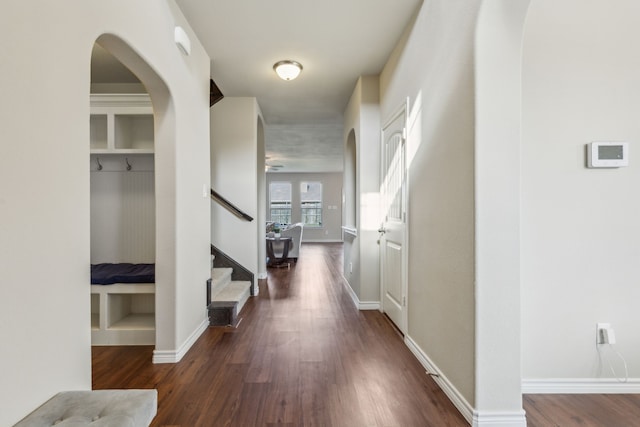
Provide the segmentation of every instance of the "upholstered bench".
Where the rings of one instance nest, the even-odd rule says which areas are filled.
[[[13,427],[48,427],[52,426],[63,427],[80,427],[84,426],[101,427],[148,427],[155,416],[157,411],[157,390],[95,390],[93,391],[72,391],[60,392],[19,422]]]

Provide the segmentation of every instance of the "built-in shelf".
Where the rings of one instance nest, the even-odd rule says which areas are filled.
[[[132,313],[122,318],[116,322],[111,325],[108,329],[115,330],[155,330],[155,314],[151,313],[147,314],[139,313]]]
[[[91,171],[101,172],[146,172],[154,170],[154,118],[152,104],[148,94],[92,94],[90,98],[90,157]],[[91,329],[92,345],[155,345],[155,284],[136,284],[91,285]]]
[[[152,105],[148,94],[96,94],[91,96],[90,133],[90,149],[92,154],[149,154],[154,152],[154,119]]]
[[[115,284],[113,285],[91,285],[91,297],[92,345],[155,345],[155,284]]]

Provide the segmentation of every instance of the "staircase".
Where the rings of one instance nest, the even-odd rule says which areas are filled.
[[[210,296],[210,303],[208,307],[210,326],[236,326],[238,322],[238,314],[248,299],[251,294],[252,281],[238,281],[232,280],[233,268],[212,268],[212,277],[208,285],[208,293]]]

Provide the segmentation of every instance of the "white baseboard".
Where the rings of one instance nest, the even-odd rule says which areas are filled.
[[[625,382],[621,382],[615,379],[609,378],[604,378],[562,379],[522,379],[522,392],[525,394],[633,394],[640,393],[640,378],[630,378]]]
[[[357,308],[362,311],[378,310],[382,309],[381,308],[380,302],[374,301],[361,301],[357,304]]]
[[[176,350],[154,350],[153,355],[152,363],[156,364],[171,363],[175,363],[179,362],[197,340],[208,327],[209,321],[206,317],[202,323],[198,326],[183,344]]]
[[[351,287],[349,283],[346,278],[342,275],[343,281],[343,285],[345,289],[351,298],[353,302],[357,309],[362,311],[369,310],[380,310],[380,301],[360,301],[358,297]]]
[[[303,239],[301,243],[301,244],[308,243],[343,243],[343,239]]]
[[[475,426],[475,419],[476,415],[473,408],[457,389],[453,385],[446,376],[442,374],[437,367],[415,342],[409,335],[405,335],[404,342],[410,350],[426,370],[427,372],[439,375],[432,377],[439,386],[467,421]],[[486,424],[476,424],[479,426]]]
[[[473,416],[472,427],[526,427],[527,425],[525,414],[525,411],[507,412],[494,412],[482,411],[480,412],[474,411]]]

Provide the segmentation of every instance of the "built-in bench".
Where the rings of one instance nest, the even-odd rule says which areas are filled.
[[[83,426],[100,427],[148,427],[157,413],[157,390],[113,390],[71,391],[61,392],[57,394],[15,425],[14,427],[48,427],[52,426],[63,427],[67,426],[79,427]]]

